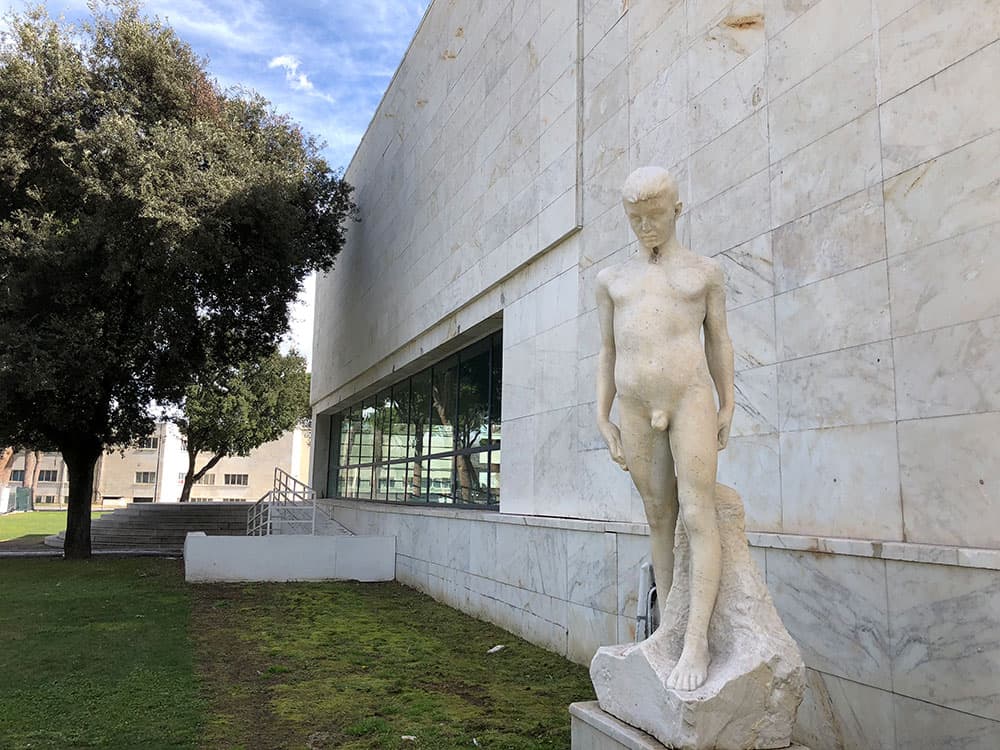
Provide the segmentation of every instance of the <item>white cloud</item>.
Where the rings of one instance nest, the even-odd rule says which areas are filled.
[[[269,70],[277,67],[284,68],[286,80],[295,90],[314,91],[314,86],[305,73],[299,70],[301,64],[299,59],[295,56],[286,54],[273,58],[268,65]]]

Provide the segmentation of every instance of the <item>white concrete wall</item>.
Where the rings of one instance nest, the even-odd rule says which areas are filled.
[[[436,2],[431,8],[348,173],[363,215],[333,273],[319,282],[312,402],[318,415],[385,386],[418,362],[429,363],[463,332],[501,314],[504,334],[502,517],[476,523],[499,531],[510,518],[553,516],[630,524],[643,520],[641,504],[627,477],[608,460],[591,418],[598,336],[592,285],[599,269],[634,252],[617,191],[631,168],[662,163],[678,175],[685,204],[679,233],[695,251],[718,257],[726,269],[730,327],[736,348],[738,412],[719,476],[745,497],[749,529],[767,562],[769,583],[813,670],[803,728],[813,748],[1000,747],[1000,578],[995,561],[1000,545],[1000,455],[994,439],[1000,428],[1000,295],[1000,112],[994,90],[1000,54],[1000,6],[990,0],[583,0],[577,20],[574,1],[526,0],[510,3]],[[545,598],[528,610],[512,584],[482,584],[475,568],[457,566],[478,593],[454,604],[475,612],[485,596],[510,628],[555,648]],[[553,142],[580,149],[575,212],[540,213],[538,196],[551,197],[544,158]],[[573,597],[566,593],[565,652],[574,656],[621,634],[598,614],[584,626],[569,621]],[[421,545],[463,548],[453,521],[431,519]],[[414,586],[441,593],[432,551],[418,552]],[[371,506],[357,512],[392,527],[397,510]],[[557,76],[543,62],[556,53],[566,65]],[[515,562],[481,553],[495,572]],[[546,114],[549,100],[563,109],[553,120]]]

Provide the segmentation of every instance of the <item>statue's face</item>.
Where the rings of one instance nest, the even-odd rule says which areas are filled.
[[[669,195],[661,194],[652,198],[635,202],[624,202],[624,208],[634,233],[644,247],[650,249],[663,246],[672,237],[675,229],[676,208]]]

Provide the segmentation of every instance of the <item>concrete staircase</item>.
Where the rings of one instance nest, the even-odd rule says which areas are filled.
[[[250,503],[151,503],[133,504],[92,520],[92,549],[100,550],[140,551],[165,554],[182,554],[186,534],[190,531],[202,531],[213,536],[245,536],[247,531],[247,514]],[[45,545],[62,549],[64,540],[64,532],[45,538]]]

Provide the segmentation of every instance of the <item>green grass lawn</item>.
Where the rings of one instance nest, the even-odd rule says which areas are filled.
[[[46,536],[64,531],[66,527],[66,511],[36,511],[32,512],[22,512],[0,515],[0,550],[6,548],[39,546]],[[91,513],[93,518],[99,517],[104,511]]]
[[[0,674],[5,688],[0,705],[0,748],[97,748],[312,749],[481,748],[513,750],[569,747],[568,703],[593,697],[587,670],[397,584],[324,583],[185,586],[179,560],[147,559],[97,559],[82,564],[53,559],[0,560]],[[497,643],[507,647],[495,654],[485,653]]]

